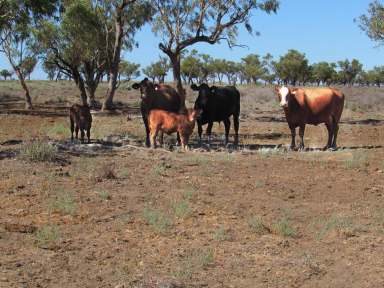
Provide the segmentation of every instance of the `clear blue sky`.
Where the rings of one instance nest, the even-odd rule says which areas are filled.
[[[356,58],[363,63],[365,69],[370,69],[376,65],[384,65],[384,47],[377,48],[375,44],[362,32],[353,20],[366,11],[370,0],[282,0],[280,9],[276,15],[257,12],[253,13],[252,22],[254,29],[260,32],[260,36],[249,35],[242,26],[237,42],[248,46],[248,48],[235,47],[231,51],[225,43],[213,45],[205,44],[198,44],[191,47],[202,53],[206,53],[216,58],[224,58],[228,60],[240,61],[240,59],[250,53],[263,55],[269,52],[276,58],[284,54],[290,49],[296,49],[305,53],[311,63],[324,60],[332,62],[340,60]],[[157,60],[162,53],[158,48],[159,39],[154,36],[149,26],[145,26],[136,36],[139,43],[139,47],[130,52],[124,53],[124,59],[141,64],[141,68]],[[38,66],[32,75],[32,79],[46,79],[45,73]],[[10,68],[6,60],[1,54],[0,61],[0,68]]]

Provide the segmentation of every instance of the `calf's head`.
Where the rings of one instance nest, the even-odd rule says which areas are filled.
[[[295,93],[295,89],[286,87],[287,86],[275,86],[275,91],[277,94],[280,106],[284,108],[287,108],[290,100],[291,98]]]
[[[196,121],[196,120],[200,115],[202,111],[199,109],[188,109],[188,113],[187,114],[188,120],[189,122],[193,122]]]
[[[145,79],[138,83],[134,83],[132,86],[133,89],[140,90],[142,100],[146,100],[150,98],[159,88],[159,85],[157,84],[152,83],[148,78],[145,78]]]
[[[208,103],[209,98],[213,96],[216,92],[217,88],[216,86],[212,86],[210,87],[206,84],[204,83],[199,86],[198,86],[194,84],[191,85],[191,89],[199,92],[199,94],[195,102],[194,108],[198,110],[204,111],[207,109]]]

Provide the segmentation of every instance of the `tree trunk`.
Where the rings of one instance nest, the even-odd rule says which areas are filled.
[[[72,75],[76,84],[80,91],[80,97],[81,101],[84,106],[88,105],[87,100],[86,87],[85,89],[84,81],[76,67],[72,67],[71,69],[72,71]]]
[[[176,85],[176,89],[179,94],[181,98],[181,105],[180,110],[186,110],[185,101],[186,92],[182,85],[181,73],[180,62],[180,53],[175,52],[177,53],[169,54],[168,55],[170,58],[173,70],[173,75],[174,81]]]
[[[115,33],[115,41],[113,51],[113,55],[108,75],[108,86],[104,102],[103,103],[102,110],[113,110],[113,99],[116,89],[120,60],[122,44],[123,34],[123,17],[122,19],[123,8],[119,7],[116,8]]]
[[[14,67],[15,72],[20,82],[22,87],[25,92],[25,102],[26,100],[25,107],[28,111],[29,110],[33,109],[32,103],[30,95],[29,90],[25,82],[25,80],[21,72],[18,68]]]

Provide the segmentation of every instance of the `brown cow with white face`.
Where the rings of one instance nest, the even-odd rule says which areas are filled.
[[[283,86],[282,87],[276,86],[275,89],[279,99],[280,105],[284,110],[287,122],[291,131],[292,140],[290,148],[295,149],[295,144],[296,128],[299,127],[299,133],[301,140],[299,148],[304,149],[304,133],[306,124],[317,125],[324,122],[328,131],[328,142],[324,149],[336,149],[336,143],[339,127],[339,123],[343,110],[345,97],[341,91],[331,88],[290,88]]]

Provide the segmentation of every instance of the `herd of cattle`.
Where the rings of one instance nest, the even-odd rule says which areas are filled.
[[[146,146],[156,148],[158,134],[160,138],[160,144],[163,144],[163,133],[177,133],[177,141],[183,148],[188,149],[188,141],[194,129],[195,123],[197,121],[199,140],[201,144],[202,136],[202,126],[208,124],[206,132],[210,143],[212,127],[214,122],[223,122],[225,127],[225,145],[228,144],[228,137],[231,124],[230,117],[233,116],[234,132],[234,144],[238,145],[238,139],[240,108],[240,93],[234,86],[218,87],[205,84],[197,85],[191,85],[191,89],[199,92],[193,109],[186,109],[184,100],[173,87],[165,84],[155,84],[145,78],[142,82],[132,84],[132,88],[140,90],[141,98],[140,108],[146,132]],[[275,91],[279,99],[280,105],[284,110],[287,122],[290,129],[292,138],[291,145],[292,150],[296,147],[295,139],[297,126],[299,129],[299,134],[301,141],[299,145],[300,149],[304,148],[304,133],[306,124],[317,125],[324,122],[328,131],[328,142],[324,149],[335,149],[340,120],[344,105],[344,95],[341,91],[331,88],[292,88],[275,86]],[[89,107],[75,104],[69,110],[72,140],[75,131],[77,140],[79,129],[81,133],[81,142],[84,142],[85,130],[90,143],[90,133],[92,118]]]

